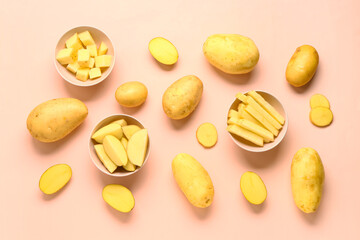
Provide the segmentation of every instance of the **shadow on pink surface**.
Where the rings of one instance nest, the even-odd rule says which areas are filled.
[[[49,195],[44,193],[39,190],[41,195],[42,195],[42,199],[45,201],[50,201],[58,197],[58,195],[63,194],[64,190],[65,192],[66,190],[71,183],[71,178],[70,181],[62,188],[57,192]]]
[[[256,74],[256,66],[254,70],[248,73],[244,74],[229,74],[222,71],[211,65],[211,67],[217,75],[218,75],[223,79],[224,79],[233,84],[242,85],[247,84],[251,79],[255,79],[254,75]]]
[[[147,104],[148,100],[146,100],[142,105],[135,107],[125,107],[121,105],[117,102],[115,101],[118,106],[119,106],[120,112],[128,115],[133,115],[145,108],[145,107]]]
[[[157,62],[156,63],[162,70],[166,71],[170,71],[174,69],[174,67],[175,69],[177,65],[177,61],[175,64],[171,65],[166,65],[159,62],[155,59],[149,54],[151,59],[152,59],[153,62]]]

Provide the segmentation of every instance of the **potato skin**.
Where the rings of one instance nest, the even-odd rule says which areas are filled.
[[[322,194],[324,180],[325,176],[324,169],[322,162],[318,153],[314,149],[310,148],[300,148],[294,156],[292,161],[291,168],[291,182],[293,197],[296,205],[299,209],[305,213],[315,212],[319,206]]]
[[[148,91],[146,87],[143,83],[137,81],[133,81],[131,82],[127,82],[123,84],[118,87],[115,93],[115,97],[119,104],[126,107],[136,107],[144,103],[147,97],[148,93]]]
[[[188,75],[176,81],[171,85],[168,88],[163,95],[162,101],[163,109],[167,116],[172,119],[183,119],[189,115],[193,112],[200,101],[202,95],[203,89],[203,84],[201,80],[197,77],[193,75]]]
[[[247,73],[253,70],[257,63],[259,59],[259,52],[257,47],[253,41],[249,38],[241,35],[235,34],[216,34],[207,38],[203,46],[203,52],[210,64],[217,68],[226,73],[233,74],[242,74]]]
[[[315,48],[309,45],[304,45],[297,48],[295,52],[292,56],[287,66],[286,71],[286,78],[289,83],[295,87],[299,87],[304,85],[308,83],[313,77],[316,71],[319,61],[319,57],[318,53]]]
[[[88,114],[88,110],[85,104],[81,101],[77,99],[71,98],[60,98],[58,99],[54,99],[44,102],[40,104],[32,110],[27,119],[27,127],[31,135],[36,139],[42,142],[54,142],[60,140],[66,136],[76,128],[84,121]]]
[[[190,155],[185,153],[180,153],[173,159],[172,164],[172,169],[174,177],[178,185],[190,203],[196,207],[203,208],[210,206],[213,200],[214,194],[214,189],[213,184],[210,177],[208,173],[198,161]]]

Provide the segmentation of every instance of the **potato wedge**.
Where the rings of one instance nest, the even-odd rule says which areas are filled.
[[[129,189],[121,185],[117,184],[109,184],[103,188],[102,194],[103,200],[113,208],[121,212],[125,213],[129,212],[134,208],[135,204],[135,200],[133,195]]]
[[[133,164],[140,167],[143,163],[145,159],[148,143],[148,133],[147,129],[141,129],[132,135],[128,142],[127,149],[127,154],[130,161]]]
[[[122,127],[127,125],[127,122],[123,119],[119,119],[121,120],[117,120],[111,123],[113,123],[118,124]]]
[[[321,107],[330,108],[330,104],[328,100],[324,95],[320,94],[315,94],[311,97],[310,102],[310,107],[312,108]]]
[[[142,129],[139,126],[135,125],[125,125],[127,126],[123,126],[122,129],[125,136],[128,140],[130,139],[133,134]]]
[[[103,127],[98,130],[92,135],[92,139],[93,139],[98,143],[103,143],[104,136],[111,135],[117,138],[117,139],[121,139],[123,135],[122,127],[118,124],[111,123]]]
[[[72,174],[72,171],[70,166],[66,164],[57,164],[47,169],[42,175],[39,182],[39,187],[42,192],[46,194],[52,194],[57,192],[67,184],[71,178]]]
[[[110,173],[112,173],[117,169],[117,165],[112,161],[106,153],[102,144],[98,144],[94,145],[95,150],[98,157],[103,164]]]
[[[149,42],[149,46],[148,47],[151,54],[157,61],[163,64],[168,65],[172,65],[176,63],[179,57],[178,52],[176,48],[171,42],[164,38],[160,37],[156,37]]]
[[[253,172],[247,171],[249,172],[246,172],[241,176],[240,185],[241,190],[244,196],[251,204],[258,205],[264,202],[267,196],[267,192],[266,187],[259,175]]]
[[[328,108],[324,107],[317,107],[310,110],[310,121],[315,125],[320,127],[324,127],[330,125],[333,119],[333,115],[332,111]]]
[[[126,165],[128,161],[128,157],[125,149],[121,143],[120,140],[115,137],[111,135],[106,135],[103,141],[104,150],[109,157],[117,166],[121,166]]]
[[[198,128],[196,132],[196,137],[199,143],[203,146],[207,148],[213,147],[216,143],[218,138],[218,136],[216,128],[213,124],[209,123],[202,123]]]

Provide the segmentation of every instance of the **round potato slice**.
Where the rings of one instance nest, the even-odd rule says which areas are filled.
[[[66,164],[57,164],[47,169],[42,175],[39,182],[39,187],[42,192],[46,194],[51,194],[55,193],[65,186],[69,181],[70,180],[72,175],[72,171],[70,167]]]
[[[256,205],[260,204],[264,202],[267,196],[267,191],[265,185],[260,177],[256,173],[247,171],[243,174],[240,181],[240,187],[243,194],[246,199],[251,203]]]
[[[217,131],[214,125],[210,123],[202,123],[198,128],[196,132],[196,137],[199,143],[203,146],[208,148],[213,147],[216,143],[218,138]]]
[[[333,115],[332,111],[328,108],[324,107],[317,107],[310,110],[310,121],[315,125],[321,127],[329,126],[333,119]]]
[[[174,45],[169,41],[167,39],[160,37],[158,37],[151,40],[148,47],[151,54],[157,61],[163,64],[168,65],[172,65],[176,63],[178,59],[178,52]]]
[[[102,196],[105,202],[118,211],[126,213],[131,211],[134,208],[135,204],[135,200],[133,196],[133,195],[129,189],[121,185],[117,184],[110,184],[106,186],[105,186],[102,192]]]
[[[311,108],[321,107],[330,108],[330,104],[328,100],[324,95],[320,94],[314,94],[311,98],[310,100],[310,104]]]

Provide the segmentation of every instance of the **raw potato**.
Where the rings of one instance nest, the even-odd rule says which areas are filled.
[[[315,94],[311,97],[310,102],[310,106],[311,108],[322,107],[329,108],[330,110],[330,104],[328,100],[324,95],[320,94]]]
[[[73,131],[76,128],[84,121],[88,114],[88,110],[85,104],[78,99],[70,98],[60,98],[47,101],[39,105],[32,110],[27,119],[27,127],[31,135],[36,139],[42,142],[54,142],[59,140],[63,138]]]
[[[295,203],[298,208],[303,212],[308,213],[315,212],[319,206],[322,194],[324,180],[325,176],[324,169],[322,162],[318,153],[314,149],[310,148],[302,148],[294,155],[291,166],[291,180],[292,192]]]
[[[268,142],[273,141],[274,141],[274,136],[271,132],[264,128],[246,119],[242,119],[230,118],[228,121],[229,124],[233,124],[237,125],[254,133],[258,135]]]
[[[217,68],[226,73],[233,74],[242,74],[247,73],[253,70],[257,63],[259,59],[259,52],[257,47],[253,41],[249,38],[236,34],[216,34],[209,37],[206,41],[203,46],[203,52],[210,64]]]
[[[65,186],[69,181],[70,180],[72,175],[72,171],[70,167],[66,164],[57,164],[47,169],[42,175],[39,182],[39,187],[42,192],[46,194],[51,194],[55,193]]]
[[[131,81],[133,82],[127,82],[123,84],[118,87],[115,93],[115,97],[118,103],[123,106],[128,107],[135,107],[139,106],[144,103],[147,97],[148,93],[148,91],[146,87],[143,83],[135,81]]]
[[[157,61],[163,64],[168,65],[172,65],[176,63],[178,59],[178,52],[174,45],[169,41],[168,40],[161,37],[158,37],[151,40],[148,47],[151,54]]]
[[[102,192],[102,196],[105,202],[118,211],[126,213],[131,211],[134,208],[135,204],[135,200],[133,196],[133,195],[129,189],[121,185],[115,184],[110,184],[106,186],[105,186]]]
[[[118,124],[112,123],[103,127],[98,130],[92,135],[92,139],[93,139],[98,143],[103,143],[103,141],[104,137],[108,135],[112,135],[117,138],[120,139],[122,138],[123,134],[122,127]]]
[[[127,122],[123,119],[119,119],[121,120],[117,120],[111,123],[113,123],[118,124],[122,127],[127,125]]]
[[[117,165],[112,161],[106,153],[102,144],[98,144],[94,145],[95,150],[98,157],[103,164],[110,173],[112,173],[117,169]]]
[[[103,145],[106,153],[108,155],[112,162],[114,162],[117,166],[121,166],[126,165],[128,161],[128,157],[125,149],[121,143],[120,140],[115,137],[111,135],[106,135],[103,141]]]
[[[261,148],[264,144],[264,139],[258,135],[237,125],[236,125],[230,124],[232,125],[228,125],[227,130],[229,132],[247,140],[253,143],[258,146],[261,146]]]
[[[304,85],[310,81],[313,77],[316,71],[319,61],[319,57],[318,53],[315,48],[309,45],[304,45],[299,47],[298,47],[288,63],[286,70],[286,78],[289,83],[295,87],[299,87]]]
[[[329,108],[323,107],[317,107],[310,110],[310,121],[315,125],[320,127],[324,127],[330,125],[333,119],[333,115],[331,110]]]
[[[266,187],[261,178],[256,173],[247,171],[243,174],[240,181],[240,187],[243,194],[246,199],[251,203],[256,205],[260,204],[264,202],[267,196],[267,192]]]
[[[195,109],[200,101],[202,95],[203,89],[203,83],[198,77],[191,75],[182,78],[174,82],[165,92],[163,96],[162,101],[163,109],[167,116],[172,119],[182,119],[186,117],[192,113]]]
[[[144,162],[147,150],[148,142],[148,134],[147,129],[141,129],[132,135],[132,136],[129,140],[127,146],[127,151],[128,157],[131,163],[137,166],[142,166],[143,162]]]
[[[134,171],[136,170],[136,166],[133,164],[132,164],[130,160],[129,160],[126,165],[123,166],[124,169],[128,171]],[[122,138],[120,139],[122,140],[120,140],[126,151],[127,151],[128,140],[124,137]]]
[[[185,195],[189,202],[196,207],[203,208],[209,207],[213,201],[214,195],[214,187],[210,177],[208,173],[199,162],[190,155],[185,153],[180,153],[173,159],[172,164],[172,169],[174,177],[177,183],[181,190]]]
[[[139,126],[135,125],[127,125],[122,127],[123,131],[124,134],[127,139],[129,140],[133,134],[142,129]]]
[[[203,146],[208,148],[212,147],[216,144],[218,137],[217,131],[215,126],[213,124],[209,123],[202,123],[198,128],[196,132],[196,137],[199,143]]]

